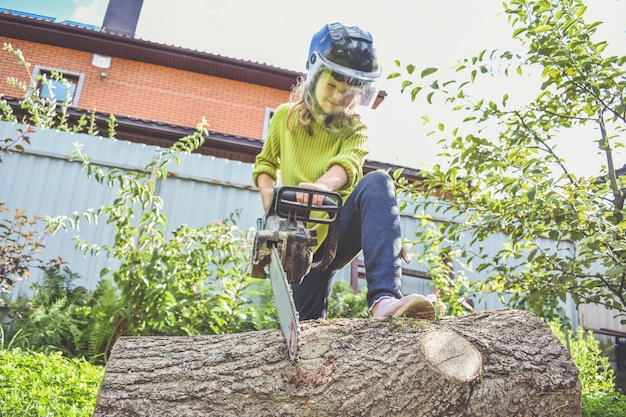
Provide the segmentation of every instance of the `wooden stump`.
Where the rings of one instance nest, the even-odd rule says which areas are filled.
[[[96,404],[95,417],[217,416],[221,417],[264,416],[465,416],[488,417],[537,416],[570,417],[579,416],[581,388],[577,370],[567,351],[544,322],[528,312],[511,310],[496,310],[474,315],[431,322],[411,319],[361,319],[305,322],[302,326],[301,360],[297,366],[290,364],[281,331],[276,330],[224,335],[188,337],[123,337],[117,341],[108,364]]]

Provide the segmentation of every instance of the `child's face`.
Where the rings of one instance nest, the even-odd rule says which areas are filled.
[[[325,113],[329,115],[341,114],[345,108],[352,104],[356,96],[361,88],[352,86],[344,82],[337,81],[330,72],[325,71],[320,76],[315,87],[315,96],[318,104]]]

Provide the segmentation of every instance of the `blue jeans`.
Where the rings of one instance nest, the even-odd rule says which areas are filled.
[[[362,249],[367,279],[367,301],[369,308],[382,296],[402,297],[400,290],[402,276],[400,255],[401,245],[401,234],[399,212],[394,183],[389,175],[383,172],[375,171],[364,176],[342,206],[340,232],[336,257],[326,270],[310,272],[301,283],[292,285],[294,301],[301,321],[326,317],[328,300],[334,275],[358,255]]]

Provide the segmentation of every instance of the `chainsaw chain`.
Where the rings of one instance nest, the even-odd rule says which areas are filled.
[[[299,342],[301,337],[301,333],[299,321],[299,314],[295,307],[291,287],[288,283],[277,252],[276,248],[272,248],[272,260],[270,266],[270,277],[274,302],[276,306],[278,319],[281,330],[285,339],[288,352],[291,362],[296,365],[299,360]],[[276,296],[277,292],[281,292],[282,295],[286,296],[286,301],[282,297],[280,301]],[[282,304],[285,302],[289,303],[286,307]],[[284,311],[287,307],[289,311]]]

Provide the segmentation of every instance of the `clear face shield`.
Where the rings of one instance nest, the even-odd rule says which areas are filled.
[[[354,105],[369,106],[372,102],[376,95],[377,91],[375,80],[377,76],[373,78],[371,73],[366,73],[340,66],[322,58],[317,55],[317,60],[309,67],[309,75],[307,78],[310,83],[315,83],[320,78],[322,78],[329,73],[333,78],[332,82],[336,83],[340,87],[348,87],[350,93],[354,99]],[[314,85],[308,85],[309,89],[314,89]]]
[[[324,74],[330,74],[326,81],[332,84],[332,86],[338,90],[344,88],[346,98],[351,100],[351,104],[353,103],[360,106],[370,106],[372,101],[376,94],[376,87],[374,82],[370,81],[365,81],[330,70],[326,70]]]
[[[307,78],[306,99],[312,111],[313,117],[328,130],[334,130],[328,127],[331,120],[343,115],[345,111],[357,105],[364,106],[370,106],[377,93],[376,85],[370,74],[362,75],[357,71],[342,67],[329,62],[318,59],[316,63],[309,68],[309,74]]]

